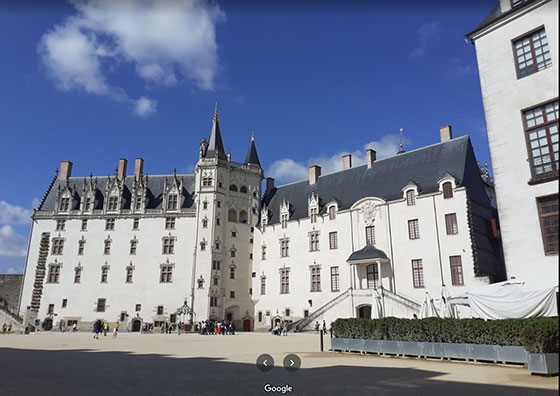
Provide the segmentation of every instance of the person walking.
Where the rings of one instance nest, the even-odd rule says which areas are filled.
[[[320,325],[318,321],[316,321],[315,325],[315,329],[316,333],[314,334],[318,334],[320,329]]]
[[[116,338],[117,338],[119,326],[119,321],[117,321],[114,323],[113,336],[111,337]]]
[[[73,334],[74,333],[77,331],[77,325],[75,322],[72,327]]]
[[[102,324],[101,320],[98,319],[94,324],[94,331],[93,329],[94,334],[93,338],[95,339],[99,339],[99,333],[101,332]]]
[[[7,329],[7,326],[5,322],[2,327],[3,334],[5,334]]]
[[[107,334],[109,330],[109,324],[110,323],[106,322],[104,324],[103,330],[104,336],[107,336]]]
[[[325,320],[323,320],[323,332],[325,336],[327,333],[327,328]]]
[[[8,325],[8,334],[10,334],[12,330],[12,325],[11,321]]]

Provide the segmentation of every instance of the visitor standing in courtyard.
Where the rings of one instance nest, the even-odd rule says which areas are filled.
[[[325,320],[323,320],[323,332],[325,336],[327,333],[327,328]]]
[[[77,331],[77,325],[75,322],[72,327],[73,334],[74,333]]]
[[[315,331],[316,333],[314,334],[318,334],[320,329],[320,325],[318,321],[316,321],[315,326]]]
[[[117,338],[119,326],[119,321],[116,321],[114,324],[113,334],[113,338]]]
[[[4,323],[2,327],[3,334],[5,334],[7,329],[7,325]]]
[[[94,334],[93,338],[96,339],[100,338],[99,337],[99,333],[101,332],[102,323],[101,320],[98,319],[94,324],[94,328],[93,330]]]
[[[103,329],[104,331],[104,336],[107,336],[107,334],[109,330],[109,324],[110,323],[106,322],[105,321]]]

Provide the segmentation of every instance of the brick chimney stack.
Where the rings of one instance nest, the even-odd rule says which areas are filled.
[[[267,177],[266,180],[266,188],[265,193],[267,193],[271,191],[275,188],[275,179],[271,177]]]
[[[60,166],[60,168],[58,178],[60,180],[68,180],[71,176],[73,163],[70,161],[61,161]]]
[[[347,154],[342,157],[343,161],[343,168],[344,170],[349,169],[352,167],[352,158],[351,154]]]
[[[135,162],[134,175],[136,181],[138,181],[142,178],[143,174],[143,170],[144,160],[141,158],[136,158]]]
[[[119,161],[117,175],[117,179],[120,181],[124,180],[126,176],[127,168],[127,160],[123,158],[122,157]]]
[[[444,126],[440,127],[440,140],[441,142],[445,142],[451,140],[452,140],[452,127],[449,125]]]
[[[321,174],[321,167],[316,165],[314,165],[309,167],[309,184],[312,185],[316,183]]]
[[[376,161],[376,151],[372,149],[367,149],[366,152],[366,157],[367,167],[368,169],[372,167],[374,162]]]

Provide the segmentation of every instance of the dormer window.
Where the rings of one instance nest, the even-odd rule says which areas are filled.
[[[84,209],[85,211],[89,211],[92,210],[93,206],[93,201],[90,197],[86,197],[85,200],[84,205]]]
[[[116,211],[118,206],[118,197],[114,196],[110,196],[112,197],[109,197],[107,210],[110,211]]]
[[[310,222],[312,223],[316,223],[317,219],[317,215],[318,209],[315,207],[310,209]]]
[[[332,220],[336,219],[336,207],[334,206],[330,206],[328,211],[329,213],[329,220]]]
[[[167,209],[170,210],[177,210],[178,206],[178,195],[176,194],[170,194],[168,197],[168,204]]]
[[[68,211],[70,206],[70,198],[68,197],[63,197],[60,199],[59,210],[60,211]]]
[[[408,190],[406,193],[406,198],[407,204],[408,206],[412,206],[416,204],[415,197],[415,191],[413,190]]]
[[[445,182],[442,186],[443,191],[443,195],[444,199],[452,198],[453,196],[453,190],[452,183],[450,182]]]
[[[142,207],[142,197],[138,196],[137,198],[136,196],[135,203],[135,210],[140,210]]]
[[[285,229],[286,227],[287,229],[288,218],[288,214],[282,214],[281,217],[281,228]]]

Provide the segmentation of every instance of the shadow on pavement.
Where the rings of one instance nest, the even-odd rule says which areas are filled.
[[[442,374],[438,372],[403,368],[377,368],[341,366],[307,369],[303,368],[295,372],[289,372],[282,367],[280,361],[270,372],[264,373],[258,370],[256,365],[230,362],[211,358],[173,358],[160,355],[139,355],[122,352],[95,352],[80,350],[48,351],[0,348],[0,395],[33,396],[51,395],[64,396],[92,395],[101,396],[124,395],[155,395],[159,396],[178,395],[208,395],[243,396],[273,394],[265,392],[263,388],[266,383],[277,386],[288,384],[293,387],[292,395],[346,396],[351,395],[388,395],[392,396],[409,395],[440,395],[444,396],[477,395],[521,395],[556,395],[556,391],[503,386],[441,381],[431,379]]]

